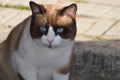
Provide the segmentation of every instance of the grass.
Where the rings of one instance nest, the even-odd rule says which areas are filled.
[[[70,0],[75,2],[77,3],[82,2],[87,2],[87,0]]]
[[[20,5],[6,5],[3,7],[10,8],[11,8],[23,10],[30,10],[30,7],[22,5],[23,4],[18,4]]]
[[[114,40],[119,39],[119,37],[111,36],[99,35],[90,35],[84,34],[80,34],[80,35],[93,40],[105,40],[103,39],[110,40],[108,39]]]
[[[93,40],[101,40],[105,39],[105,37],[101,35],[99,36],[94,36],[83,34],[82,35],[87,38],[91,38]]]
[[[31,7],[27,6],[21,4],[15,5],[11,5],[7,4],[9,5],[6,4],[4,7],[9,8],[11,8],[23,10],[30,10],[30,8]],[[70,0],[75,2],[77,3],[82,2],[87,2],[87,0]],[[2,7],[4,6],[0,5],[0,7]]]

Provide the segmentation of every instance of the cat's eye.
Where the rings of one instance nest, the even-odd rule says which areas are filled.
[[[59,28],[56,30],[57,33],[61,33],[65,30],[63,28]]]
[[[42,32],[46,32],[48,30],[44,27],[40,27],[40,31]]]

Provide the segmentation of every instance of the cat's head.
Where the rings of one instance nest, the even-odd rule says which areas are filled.
[[[51,48],[51,47],[58,46],[62,43],[62,40],[72,40],[70,41],[74,40],[76,33],[76,14],[77,8],[76,4],[70,4],[72,5],[62,7],[57,5],[56,7],[56,5],[52,5],[48,4],[46,5],[38,4],[32,1],[31,0],[30,5],[32,12],[31,24],[30,29],[30,33],[33,39],[34,40],[41,41],[43,44],[44,45]]]

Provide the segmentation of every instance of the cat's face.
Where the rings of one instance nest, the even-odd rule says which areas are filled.
[[[37,4],[34,2],[30,2],[30,6],[32,11],[32,16],[30,30],[31,35],[34,40],[41,41],[43,45],[44,45],[50,48],[52,47],[59,46],[62,42],[62,40],[74,40],[76,33],[76,23],[75,18],[77,7],[75,4],[72,4],[68,6],[63,7],[52,5],[43,5]]]

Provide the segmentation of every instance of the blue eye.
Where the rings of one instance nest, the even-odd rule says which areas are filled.
[[[57,31],[57,33],[61,33],[65,30],[62,28],[58,28]]]
[[[47,31],[45,27],[40,27],[40,31],[42,32],[46,32]]]

